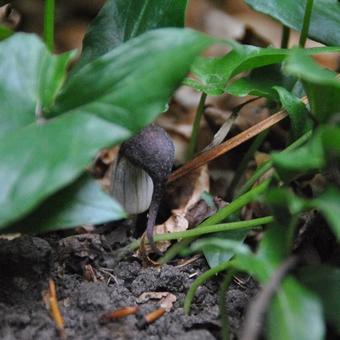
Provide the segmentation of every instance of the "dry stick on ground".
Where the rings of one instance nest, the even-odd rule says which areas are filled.
[[[202,166],[212,160],[222,155],[259,134],[265,130],[271,127],[281,121],[288,116],[287,112],[285,110],[281,110],[258,123],[246,130],[215,147],[200,154],[190,161],[185,164],[181,167],[172,173],[168,178],[168,183],[172,182],[194,170]],[[306,103],[308,102],[307,97],[301,98],[302,102]]]
[[[296,265],[298,261],[297,257],[292,256],[282,263],[282,264],[273,274],[269,281],[262,289],[251,304],[248,310],[245,320],[243,330],[241,335],[240,340],[256,340],[261,330],[262,323],[267,307],[270,302],[272,297],[279,287],[281,283],[284,278]]]
[[[51,279],[49,281],[48,293],[48,297],[49,307],[54,321],[60,337],[62,339],[66,339],[66,336],[64,328],[64,321],[60,311],[57,298],[55,282]]]

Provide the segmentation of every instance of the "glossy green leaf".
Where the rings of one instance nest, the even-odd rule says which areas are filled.
[[[327,320],[337,332],[340,335],[340,288],[340,269],[322,264],[324,265],[312,265],[304,267],[298,270],[298,276],[300,281],[309,289],[318,295],[322,302],[325,314]]]
[[[207,46],[212,43],[211,39],[199,33],[190,30],[170,28],[151,31],[131,40],[83,67],[69,78],[57,100],[53,113],[60,113],[68,111],[86,112],[100,116],[108,120],[131,130],[136,131],[152,121],[165,108],[169,98],[187,73],[195,57]]]
[[[336,0],[314,0],[314,3],[309,31],[309,37],[317,41],[319,41],[329,45],[340,45],[340,34],[339,30],[340,22],[340,3]],[[245,0],[245,2],[255,10],[266,14],[280,21],[285,25],[298,31],[302,29],[304,15],[306,4],[306,0],[302,0],[298,1],[294,0]]]
[[[67,65],[73,55],[69,53],[59,56],[52,56],[43,43],[37,36],[29,34],[18,33],[0,43],[0,110],[0,137],[21,127],[34,122],[36,110],[45,110],[41,105],[49,106],[53,100],[64,79]]]
[[[105,4],[94,20],[90,25],[84,39],[82,55],[80,60],[76,67],[78,69],[82,66],[115,48],[122,43],[143,33],[153,29],[167,27],[184,27],[184,17],[187,0],[107,0]]]
[[[224,56],[220,57],[198,58],[193,65],[191,71],[195,78],[187,78],[183,83],[194,88],[199,91],[215,96],[220,95],[228,91],[229,82],[233,77],[242,72],[269,65],[281,63],[290,54],[290,50],[286,49],[270,48],[272,47],[264,48],[239,44],[234,41],[225,41],[234,49]],[[325,47],[323,48],[314,48],[306,49],[306,54],[314,54],[330,52],[336,52],[340,51],[340,47]]]
[[[5,39],[11,36],[14,32],[10,29],[5,26],[0,25],[0,41]]]
[[[1,183],[0,200],[0,227],[4,227],[10,223],[24,216],[45,199],[76,179],[90,163],[93,158],[100,149],[122,141],[130,136],[129,132],[95,116],[80,113],[64,115],[53,119],[42,125],[32,124],[2,138],[0,144],[0,179]]]
[[[331,118],[333,114],[340,112],[340,104],[338,99],[340,95],[340,80],[336,78],[336,73],[321,67],[309,57],[301,50],[293,50],[285,65],[286,72],[300,78],[303,82],[304,88],[308,97],[312,112],[320,123],[326,122]]]
[[[49,198],[31,214],[25,218],[9,228],[10,232],[44,232],[69,228],[85,224],[97,224],[124,218],[126,215],[120,205],[111,198],[108,194],[104,193],[95,180],[87,176],[82,176],[79,180]]]

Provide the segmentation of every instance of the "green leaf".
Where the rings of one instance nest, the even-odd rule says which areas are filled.
[[[320,195],[320,196],[313,200],[310,204],[321,212],[324,216],[331,227],[338,240],[340,240],[340,216],[339,212],[340,206],[340,190],[335,188],[329,188],[329,189]]]
[[[10,29],[5,26],[0,25],[0,41],[6,39],[11,36],[14,32]]]
[[[87,176],[83,176],[71,185],[52,196],[48,199],[31,214],[25,218],[9,228],[10,232],[45,232],[60,229],[64,229],[73,227],[84,224],[97,224],[124,218],[126,215],[120,205],[111,198],[108,194],[104,193],[95,180]]]
[[[318,295],[322,302],[326,318],[332,325],[339,335],[340,333],[340,289],[339,291],[340,283],[340,269],[325,265],[309,265],[298,270],[298,276],[300,281],[309,289]]]
[[[292,219],[306,207],[306,202],[298,197],[291,191],[287,188],[276,188],[269,189],[266,199],[270,206],[276,221],[278,223],[282,226],[290,226]]]
[[[323,126],[315,130],[312,138],[307,144],[295,150],[289,151],[282,153],[272,153],[272,160],[275,167],[281,178],[287,182],[290,181],[299,175],[306,172],[320,170],[326,167],[332,157],[339,157],[340,153],[340,127],[332,126]]]
[[[339,101],[334,99],[340,97],[340,80],[336,78],[336,73],[322,67],[317,64],[300,49],[292,50],[290,57],[287,60],[285,67],[286,72],[300,78],[302,81],[310,103],[312,113],[313,113],[318,121],[322,123],[328,121],[334,113],[340,113],[340,105]]]
[[[108,52],[118,46],[122,43],[143,33],[156,28],[173,27],[184,27],[184,17],[187,0],[108,0],[89,27],[84,39],[81,58],[76,67],[78,69],[91,61]]]
[[[287,112],[289,116],[291,124],[291,135],[293,140],[295,140],[302,136],[305,132],[309,131],[312,127],[312,122],[310,118],[309,119],[309,114],[305,104],[298,98],[292,94],[284,88],[276,85],[273,89],[276,91],[280,99],[281,103],[283,107]]]
[[[294,141],[312,128],[312,122],[305,104],[298,98],[281,86],[275,86],[273,81],[269,81],[265,78],[263,82],[259,79],[253,80],[254,79],[241,78],[226,88],[226,92],[233,95],[240,96],[255,95],[253,96],[265,97],[272,100],[280,102],[282,106],[287,112],[290,118],[291,124],[291,137]]]
[[[205,257],[208,263],[210,268],[216,267],[218,265],[231,259],[235,254],[232,250],[228,249],[229,250],[222,249],[210,244],[211,245],[202,246],[202,250]],[[214,234],[214,238],[215,237],[221,240],[229,240],[238,242],[242,244],[246,236],[249,231],[247,230],[236,230],[232,231]]]
[[[340,45],[340,33],[338,28],[340,25],[340,3],[336,0],[315,0],[314,3],[309,31],[309,37],[317,41],[319,41],[329,45]],[[245,0],[245,2],[255,10],[266,14],[280,21],[285,25],[298,31],[302,29],[304,15],[306,4],[306,0],[302,0],[298,1],[294,0]]]
[[[278,99],[276,93],[272,90],[272,86],[265,83],[260,82],[245,78],[241,78],[229,85],[225,88],[225,92],[234,96],[242,97],[250,95],[254,96],[263,97],[273,100],[277,101]]]
[[[66,78],[67,68],[71,60],[75,57],[76,53],[71,51],[63,54],[59,56],[51,55],[47,58],[45,58],[41,61],[40,70],[40,74],[45,75],[39,79],[38,90],[39,100],[38,104],[40,104],[43,111],[48,111],[54,103],[56,97]]]
[[[235,76],[243,72],[269,65],[276,64],[283,62],[290,53],[289,49],[267,48],[263,48],[247,45],[241,45],[233,41],[229,40],[225,42],[234,49],[224,56],[220,57],[198,58],[192,67],[191,71],[195,78],[189,78],[184,81],[185,84],[205,93],[213,96],[220,95],[228,91],[229,81]],[[306,53],[311,54],[315,54],[325,52],[335,52],[340,51],[340,47],[326,47],[322,48],[314,48],[306,49]]]
[[[35,123],[35,110],[39,111],[41,103],[48,107],[52,104],[62,82],[66,65],[70,55],[63,56],[58,60],[51,56],[42,43],[35,36],[22,34],[16,35],[1,43],[0,53],[4,55],[0,68],[0,74],[3,81],[0,86],[2,103],[0,115],[5,122],[0,145],[0,153],[2,161],[0,165],[1,190],[0,197],[0,229],[26,216],[46,199],[71,183],[78,178],[100,149],[121,142],[131,136],[131,132],[139,129],[156,117],[165,105],[169,97],[188,71],[195,56],[205,47],[211,43],[211,39],[189,30],[164,29],[148,33],[134,39],[86,66],[79,72],[73,75],[67,83],[58,104],[65,104],[67,108],[56,113],[74,110],[65,115],[50,119],[43,125]],[[115,124],[102,120],[101,115]],[[7,56],[10,50],[11,56]]]
[[[266,331],[269,339],[276,340],[290,340],[311,339],[316,340],[323,339],[324,333],[324,328],[322,312],[322,308],[318,299],[310,292],[300,285],[296,279],[289,275],[284,280],[273,299],[270,308],[267,313],[267,318]],[[256,258],[263,264],[257,266],[258,271],[255,274],[261,283],[266,283],[278,267],[288,255],[290,251],[289,246],[288,232],[285,226],[273,225],[266,233],[261,243]]]
[[[214,41],[199,33],[189,30],[171,28],[173,29],[161,29],[149,32],[131,40],[83,67],[69,78],[57,100],[54,110],[55,114],[70,111],[86,112],[100,116],[108,120],[133,131],[137,131],[150,122],[164,109],[170,96],[184,78],[197,54]]]
[[[266,329],[268,335],[268,339],[275,340],[299,340],[304,339],[319,340],[323,339],[325,333],[321,305],[317,297],[306,289],[292,276],[287,276],[277,290],[267,314],[268,315]],[[284,260],[288,254],[287,241],[287,236],[283,227],[278,225],[273,225],[266,233],[260,245],[259,251],[256,255],[252,254],[248,246],[235,241],[213,238],[197,241],[190,247],[194,250],[200,250],[210,247],[231,251],[236,255],[235,259],[229,262],[231,268],[247,272],[256,278],[261,284],[265,284],[271,277],[279,266]]]
[[[29,34],[18,33],[0,43],[0,109],[0,137],[21,127],[34,122],[36,118],[35,114],[36,110],[39,110],[41,105],[49,106],[53,100],[64,79],[67,65],[73,55],[69,53],[61,56],[55,56],[51,55],[45,46],[37,36]],[[44,107],[40,108],[43,112]]]
[[[322,137],[320,133],[315,133],[312,139],[305,145],[295,150],[289,151],[282,153],[273,153],[271,157],[273,162],[274,166],[282,179],[288,182],[295,178],[302,173],[319,170],[323,168],[326,163],[325,158],[325,154],[322,142]]]
[[[32,124],[2,138],[0,144],[0,180],[2,190],[0,192],[0,228],[19,219],[28,213],[45,199],[73,181],[80,175],[89,164],[99,149],[118,143],[130,136],[129,132],[95,116],[76,113],[55,118],[42,125]]]
[[[317,296],[313,294],[302,286],[297,280],[292,277],[287,277],[283,282],[278,292],[274,298],[267,313],[267,321],[266,332],[269,340],[300,340],[304,339],[313,340],[319,340],[324,339],[325,331],[322,306]]]

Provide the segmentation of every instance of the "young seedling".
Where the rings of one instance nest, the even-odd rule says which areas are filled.
[[[173,143],[165,131],[154,123],[145,128],[138,134],[122,144],[119,153],[116,168],[113,175],[112,186],[112,193],[123,205],[127,212],[132,213],[139,213],[145,211],[149,206],[149,212],[146,231],[147,237],[154,251],[157,250],[154,244],[153,235],[153,231],[160,204],[164,191],[168,176],[171,172],[174,163],[175,151]],[[147,192],[153,193],[148,196]]]

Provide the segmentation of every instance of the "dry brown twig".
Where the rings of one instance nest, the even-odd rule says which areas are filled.
[[[49,280],[48,293],[48,303],[52,317],[55,323],[56,327],[57,330],[61,339],[66,339],[66,336],[64,326],[64,320],[60,311],[57,298],[55,282],[51,279]]]
[[[281,121],[288,116],[286,110],[280,110],[280,111],[272,115],[251,127],[237,135],[218,145],[200,154],[194,158],[172,173],[168,178],[168,183],[172,182],[183,176],[207,163],[224,154],[230,151],[236,147],[252,138]],[[307,97],[301,98],[302,102],[307,103],[308,101]]]

